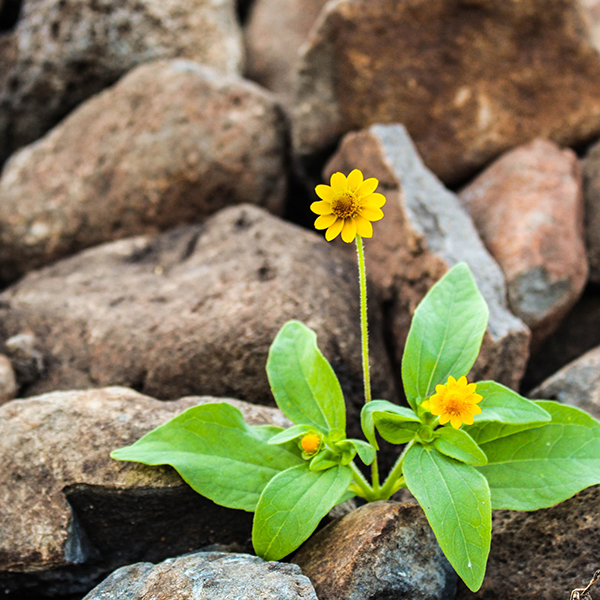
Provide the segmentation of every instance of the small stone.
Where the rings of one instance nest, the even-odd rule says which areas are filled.
[[[137,67],[114,86],[84,103],[45,137],[14,155],[4,168],[0,182],[0,279],[11,281],[26,272],[87,247],[118,238],[161,230],[188,222],[199,222],[223,207],[248,201],[278,213],[283,212],[286,184],[287,127],[284,115],[272,97],[258,86],[235,75],[223,75],[189,60],[157,61]]]
[[[38,340],[31,330],[25,330],[10,337],[4,342],[5,350],[7,354],[10,358],[15,371],[19,386],[30,385],[39,379],[44,371],[44,362],[42,354],[38,347]]]
[[[4,355],[0,354],[0,405],[5,403],[15,398],[18,392],[18,388],[15,373],[10,359]]]
[[[600,143],[596,143],[588,151],[582,163],[583,167],[584,181],[585,215],[585,230],[587,249],[590,271],[589,275],[592,282],[596,283],[600,283]]]
[[[410,598],[414,600],[452,600],[456,589],[457,577],[441,550],[421,508],[417,505],[378,501],[361,507],[327,526],[312,536],[291,559],[299,565],[311,581],[320,600],[363,600],[367,598]]]
[[[265,561],[253,555],[216,552],[200,552],[169,559],[157,565],[142,563],[126,566],[116,571],[86,596],[84,600],[144,600],[150,598],[162,600],[180,598],[195,600],[318,600],[313,588],[308,578],[304,576],[296,565]]]
[[[461,191],[459,198],[471,216],[485,245],[503,270],[506,279],[508,302],[513,313],[523,320],[532,331],[532,345],[534,349],[559,326],[560,322],[575,304],[583,291],[587,279],[588,269],[584,239],[582,177],[576,154],[569,149],[562,149],[550,141],[538,139],[506,153]]]
[[[474,379],[493,379],[513,388],[518,387],[528,359],[529,332],[525,325],[507,310],[505,282],[500,268],[485,248],[470,218],[457,199],[423,164],[405,128],[400,125],[377,125],[357,133],[348,134],[325,169],[325,178],[335,171],[348,173],[359,164],[366,177],[377,177],[388,203],[383,207],[385,217],[374,225],[374,238],[365,241],[367,270],[388,302],[396,370],[400,370],[402,355],[412,316],[418,304],[428,290],[454,264],[463,261],[469,265],[490,310],[489,322],[480,354],[470,375]]]

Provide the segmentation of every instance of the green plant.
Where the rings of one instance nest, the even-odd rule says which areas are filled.
[[[366,323],[366,289],[362,241],[354,226],[344,235],[351,203],[359,217],[362,203],[367,204],[376,187],[354,174],[342,180],[337,173],[326,199],[318,203],[319,214],[336,216],[336,198],[341,197],[343,217],[324,221],[348,242],[356,239],[359,262],[365,403],[360,418],[366,441],[347,438],[344,394],[333,370],[317,346],[315,333],[297,320],[286,323],[273,341],[267,361],[267,374],[277,406],[294,425],[286,430],[272,426],[248,426],[237,409],[224,402],[194,407],[151,432],[132,445],[112,452],[113,458],[154,465],[171,464],[194,490],[223,506],[254,512],[253,543],[258,555],[270,560],[282,559],[306,540],[333,506],[355,495],[370,501],[388,499],[399,489],[407,486],[420,503],[447,558],[471,590],[481,587],[490,546],[492,509],[534,510],[559,503],[586,487],[600,483],[600,423],[579,409],[549,401],[530,401],[494,381],[467,384],[466,377],[477,356],[487,324],[488,309],[466,264],[458,264],[434,285],[415,311],[403,356],[402,377],[409,408],[381,400],[371,400]],[[377,462],[377,433],[387,441],[404,447],[388,477],[380,484]],[[371,482],[364,477],[354,461],[358,458],[371,468]],[[380,216],[371,210],[366,212],[372,220]],[[362,222],[359,229],[368,234],[368,228]],[[352,197],[358,189],[367,192]]]

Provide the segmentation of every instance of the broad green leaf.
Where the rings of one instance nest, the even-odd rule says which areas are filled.
[[[312,471],[323,471],[337,466],[341,464],[341,453],[335,453],[328,449],[323,449],[309,462],[309,469]],[[351,458],[348,462],[351,462]]]
[[[417,499],[422,507],[444,553],[460,577],[472,591],[478,591],[483,580],[491,539],[491,517],[490,492],[485,478],[473,467],[444,456],[431,447],[414,444],[406,454],[404,464],[404,475],[409,489]]]
[[[277,405],[288,418],[297,425],[312,425],[324,433],[334,430],[345,431],[346,423],[345,405],[341,386],[331,366],[317,347],[315,332],[299,321],[288,321],[280,330],[270,348],[266,368],[269,381]]]
[[[287,470],[273,478],[262,493],[255,514],[252,533],[253,543],[257,555],[266,560],[280,560],[300,546],[313,532],[321,520],[342,498],[352,479],[352,469],[347,466],[337,466],[327,470],[315,472],[311,470],[304,464]]]
[[[375,449],[379,449],[375,434],[375,422],[380,423],[389,423],[389,427],[383,424],[385,431],[391,430],[391,435],[394,435],[394,429],[396,434],[394,437],[405,441],[397,441],[393,443],[405,443],[414,438],[414,434],[421,425],[421,422],[413,410],[408,408],[399,406],[384,400],[374,400],[362,406],[361,415],[361,424],[364,435]]]
[[[481,445],[488,458],[488,464],[477,469],[488,479],[492,496],[493,509],[534,510],[551,506],[569,498],[581,490],[592,485],[600,484],[600,423],[584,412],[571,406],[549,401],[538,401],[538,405],[551,414],[552,421],[546,425],[497,439]]]
[[[269,445],[268,440],[281,431],[281,428],[270,426],[253,427],[246,424],[241,413],[237,408],[225,403],[212,403],[193,407],[152,431],[130,446],[114,450],[110,457],[120,460],[138,462],[150,465],[170,464],[195,491],[223,506],[250,511],[255,509],[262,491],[271,479],[279,473],[304,462],[293,446]]]
[[[347,440],[352,443],[360,458],[362,462],[366,465],[370,465],[375,458],[376,454],[375,448],[370,444],[362,440],[352,438],[352,439]]]
[[[433,443],[434,447],[441,453],[462,462],[472,465],[484,465],[488,462],[485,455],[474,440],[464,431],[460,429],[456,430],[451,427],[443,427],[436,430],[436,437]]]
[[[487,304],[479,291],[468,266],[464,263],[459,263],[446,273],[444,277],[431,288],[415,311],[405,347],[402,363],[402,377],[407,398],[412,407],[416,410],[418,400],[427,398],[435,392],[435,386],[446,383],[450,374],[457,379],[468,373],[477,356],[487,324],[488,314]]]
[[[312,427],[307,425],[296,425],[282,431],[273,437],[269,440],[269,444],[282,444],[298,438],[303,436],[312,431]]]
[[[535,429],[546,425],[546,423],[505,424],[500,422],[490,421],[491,422],[476,423],[471,426],[465,426],[464,429],[476,442],[480,446],[486,443],[497,439],[506,437],[522,431]]]

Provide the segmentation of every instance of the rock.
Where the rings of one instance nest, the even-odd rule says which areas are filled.
[[[0,164],[15,150],[35,140],[52,127],[79,103],[104,89],[138,64],[162,58],[185,58],[197,61],[225,73],[237,72],[241,65],[242,55],[241,33],[236,18],[235,0],[171,0],[167,3],[156,0],[101,0],[92,3],[79,0],[23,0],[20,17],[13,30],[6,34],[0,48]],[[82,134],[89,142],[90,136]]]
[[[584,587],[598,567],[598,557],[600,553],[598,507],[600,500],[600,485],[584,490],[572,498],[551,508],[532,512],[494,511],[493,518],[492,545],[485,577],[481,589],[475,594],[459,581],[456,600],[511,598],[515,595],[542,600],[555,600],[559,598],[568,598],[573,589]],[[595,597],[595,589],[590,591]]]
[[[10,359],[4,355],[0,355],[0,405],[15,398],[18,390],[15,373]]]
[[[31,330],[26,330],[12,336],[4,342],[5,349],[7,354],[11,360],[19,386],[23,386],[33,383],[40,378],[44,371],[44,360],[39,348],[38,342],[35,336]]]
[[[249,201],[279,213],[283,211],[286,182],[287,131],[283,114],[270,95],[257,86],[234,75],[224,76],[189,60],[155,62],[138,67],[112,88],[85,103],[44,138],[17,153],[5,166],[0,183],[0,278],[9,282],[26,272],[84,248],[110,240],[166,228],[186,222],[197,222],[226,205]]]
[[[513,388],[517,387],[525,369],[528,356],[529,332],[520,320],[512,315],[506,307],[504,278],[500,269],[483,245],[468,215],[457,199],[422,163],[404,127],[397,125],[377,125],[357,133],[347,134],[340,147],[325,169],[326,175],[338,170],[347,173],[359,165],[365,174],[378,178],[387,202],[384,208],[385,218],[376,224],[373,238],[366,242],[367,271],[390,305],[388,312],[393,340],[396,369],[400,369],[401,359],[413,312],[427,291],[454,264],[464,261],[469,265],[490,310],[489,323],[480,354],[470,376],[474,379],[494,379]]]
[[[420,506],[379,501],[363,506],[314,534],[300,549],[292,559],[310,579],[320,600],[362,600],[366,598],[410,598],[414,600],[452,600],[456,589],[457,576],[442,552]]]
[[[484,243],[503,271],[506,279],[508,302],[512,312],[524,321],[532,331],[532,345],[535,349],[548,335],[554,331],[579,298],[587,280],[588,268],[584,241],[582,175],[575,153],[568,149],[561,150],[556,144],[542,139],[537,140],[508,152],[490,166],[461,192],[459,198],[473,219]]]
[[[596,418],[600,420],[600,347],[597,347],[564,367],[559,371],[534,389],[528,394],[532,398],[555,400],[567,404],[575,406],[587,412]]]
[[[255,0],[245,29],[246,59],[246,73],[249,78],[278,94],[286,106],[291,106],[293,98],[299,53],[300,49],[327,0]]]
[[[359,413],[363,400],[357,271],[354,257],[348,258],[317,235],[285,222],[256,207],[245,205],[220,211],[203,225],[187,226],[160,235],[126,239],[94,248],[29,275],[0,295],[0,341],[28,328],[36,334],[47,367],[40,379],[23,390],[25,396],[63,389],[125,385],[157,398],[170,399],[193,394],[235,397],[264,405],[273,402],[265,371],[268,349],[281,326],[289,319],[299,319],[317,331],[319,345],[340,378],[349,408],[349,422],[359,434]],[[371,344],[374,397],[395,398],[395,390],[387,353],[382,338],[379,306],[372,302]]]
[[[590,280],[595,283],[600,283],[600,162],[600,142],[595,144],[590,148],[582,162],[584,178],[585,220],[585,229],[587,249],[590,270],[589,275]]]
[[[123,567],[115,572],[86,596],[84,600],[110,600],[116,598],[123,600],[142,600],[150,597],[158,599],[181,598],[192,600],[282,600],[318,600],[308,578],[304,576],[296,565],[265,561],[255,556],[217,552],[199,552],[167,560],[157,565],[140,563]]]
[[[190,397],[171,402],[161,402],[125,388],[112,387],[94,390],[57,392],[23,400],[15,400],[0,407],[0,528],[0,590],[23,595],[43,592],[49,595],[86,592],[103,576],[118,566],[141,560],[157,561],[216,542],[247,546],[251,533],[252,514],[223,508],[192,491],[170,467],[153,467],[110,459],[109,454],[113,449],[131,444],[144,434],[190,407],[207,402],[224,401],[206,397]],[[239,408],[251,424],[288,425],[280,411],[232,400],[225,400]]]
[[[587,23],[590,41],[597,50],[600,50],[600,0],[578,0],[579,7]]]
[[[600,57],[590,43],[575,0],[521,0],[517,2],[429,0],[342,0],[328,3],[304,47],[299,68],[294,113],[293,139],[297,153],[306,159],[333,146],[343,134],[377,123],[402,123],[410,133],[426,165],[446,183],[458,183],[504,151],[541,135],[567,147],[587,140],[600,133]]]

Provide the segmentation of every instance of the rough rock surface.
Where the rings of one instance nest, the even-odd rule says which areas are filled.
[[[234,73],[240,68],[242,56],[241,32],[236,20],[235,0],[99,0],[95,2],[80,0],[23,0],[19,19],[13,30],[6,33],[0,44],[0,165],[14,150],[35,140],[52,127],[76,105],[110,85],[136,65],[156,59],[180,57],[195,60],[223,72]]]
[[[568,147],[600,133],[600,56],[590,43],[575,0],[522,0],[518,2],[441,0],[342,0],[327,4],[306,46],[300,63],[294,113],[294,145],[299,154],[306,157],[333,145],[344,133],[378,123],[402,123],[408,128],[427,166],[448,184],[460,181],[503,151],[542,135]]]
[[[485,577],[481,589],[474,595],[460,580],[455,600],[494,600],[501,598],[525,597],[540,600],[555,600],[568,597],[573,589],[584,587],[598,568],[598,557],[600,553],[600,519],[598,513],[600,498],[600,485],[584,490],[569,500],[550,508],[532,512],[493,511],[492,544]]]
[[[592,282],[596,283],[600,283],[600,143],[596,143],[591,148],[586,155],[582,163],[584,176],[585,222],[585,231],[587,248],[590,271],[589,275]]]
[[[327,174],[338,170],[347,173],[359,164],[366,175],[378,178],[387,202],[384,208],[385,218],[374,225],[374,237],[366,242],[367,269],[372,279],[382,290],[390,305],[389,312],[396,362],[398,371],[412,315],[417,305],[431,286],[454,264],[464,261],[469,265],[490,310],[489,322],[482,349],[471,375],[475,379],[494,379],[512,387],[517,387],[524,371],[528,356],[529,330],[506,308],[504,279],[500,269],[483,245],[471,220],[459,201],[422,163],[406,130],[401,125],[379,125],[345,136],[339,150],[326,167]]]
[[[600,420],[600,346],[588,352],[576,360],[570,363],[530,392],[529,396],[533,398],[554,400],[581,408],[596,418]]]
[[[496,161],[464,189],[460,192],[460,200],[471,216],[485,245],[501,267],[505,275],[509,305],[513,313],[523,320],[532,331],[532,346],[536,347],[554,330],[577,301],[583,291],[587,279],[588,269],[584,237],[584,214],[581,170],[575,153],[569,149],[561,149],[554,143],[540,138],[509,152]]]
[[[292,103],[300,49],[327,0],[254,0],[249,19],[244,32],[246,48],[246,75],[277,94],[287,107]]]
[[[231,554],[219,552],[200,552],[164,561],[157,565],[142,563],[126,566],[116,571],[86,596],[84,600],[144,600],[151,597],[156,600],[180,598],[195,600],[317,600],[313,586],[296,565],[264,561],[258,557],[244,554]]]
[[[15,398],[18,390],[16,376],[11,361],[7,356],[0,354],[0,405]]]
[[[363,506],[329,525],[311,537],[292,558],[293,562],[300,565],[304,574],[310,578],[320,600],[362,600],[366,598],[410,598],[414,600],[452,600],[456,589],[457,576],[442,552],[421,508],[415,505],[380,501]]]
[[[319,346],[338,374],[350,409],[349,422],[358,427],[362,393],[358,288],[355,262],[317,235],[283,221],[254,206],[244,205],[221,211],[202,225],[184,227],[155,237],[129,238],[94,248],[29,275],[0,295],[0,340],[9,338],[29,327],[37,337],[46,368],[41,378],[21,392],[28,395],[63,389],[123,385],[162,399],[201,394],[235,397],[263,405],[273,402],[265,370],[268,349],[280,327],[289,319],[300,319],[317,332]],[[374,301],[371,329],[372,370],[375,397],[395,398],[394,384],[382,336],[378,306]]]
[[[577,0],[582,13],[587,22],[590,39],[594,47],[600,51],[600,0]]]
[[[0,536],[0,590],[23,594],[44,591],[48,594],[87,591],[99,577],[118,566],[141,560],[159,560],[217,542],[246,544],[250,537],[252,514],[220,507],[192,491],[170,467],[153,467],[109,459],[112,449],[131,444],[143,435],[191,406],[222,400],[204,397],[190,397],[171,402],[162,402],[125,388],[114,387],[84,391],[57,392],[23,400],[14,400],[0,407]],[[280,411],[232,400],[225,400],[237,406],[251,424],[288,425]]]
[[[283,114],[270,95],[257,86],[234,75],[221,75],[192,61],[177,60],[155,62],[139,66],[110,89],[85,103],[42,139],[17,153],[5,166],[0,182],[0,278],[9,281],[32,269],[101,242],[202,220],[224,206],[242,202],[251,202],[279,213],[283,211],[286,181],[287,129]]]

